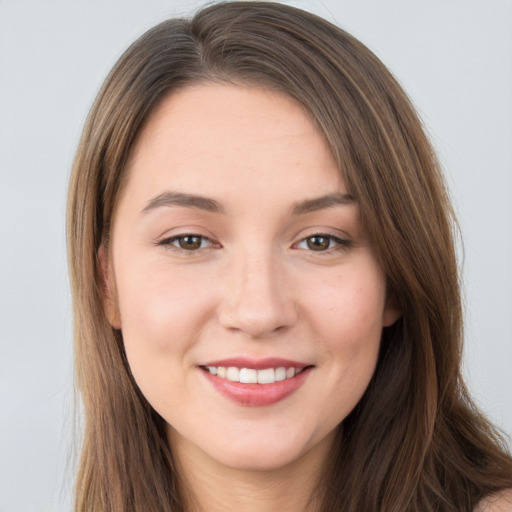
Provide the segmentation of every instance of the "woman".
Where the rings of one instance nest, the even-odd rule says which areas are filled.
[[[78,150],[71,179],[68,218],[70,266],[75,305],[76,368],[86,419],[75,509],[82,511],[184,510],[433,511],[512,510],[512,460],[494,430],[472,405],[460,376],[461,309],[453,239],[453,217],[435,157],[408,98],[379,60],[357,40],[321,19],[294,8],[266,2],[234,2],[206,7],[190,20],[170,20],[149,31],[129,48],[109,75],[91,111]]]

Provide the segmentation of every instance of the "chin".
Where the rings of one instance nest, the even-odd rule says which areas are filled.
[[[225,457],[224,464],[234,469],[249,471],[274,471],[289,465],[300,459],[303,454],[303,450],[297,448],[297,446],[276,446],[271,443],[267,443],[264,447],[260,445],[253,447],[252,446],[238,447]]]
[[[324,461],[331,448],[334,436],[334,431],[324,436],[313,436],[309,433],[301,432],[294,433],[289,430],[285,433],[250,436],[238,435],[236,439],[226,437],[225,441],[212,446],[210,438],[209,444],[205,445],[202,451],[213,461],[234,470],[260,472],[273,472],[291,466],[300,461],[310,458]]]

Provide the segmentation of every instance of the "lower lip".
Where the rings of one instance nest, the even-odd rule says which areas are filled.
[[[227,379],[218,377],[203,369],[202,370],[205,376],[218,392],[233,401],[243,406],[256,407],[260,407],[272,405],[285,399],[300,388],[307,378],[312,368],[308,367],[295,376],[295,377],[269,384],[248,384],[231,381]]]

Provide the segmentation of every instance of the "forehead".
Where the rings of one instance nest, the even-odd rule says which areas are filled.
[[[233,85],[205,83],[191,86],[175,91],[163,100],[149,118],[132,151],[127,168],[129,179],[135,189],[154,193],[168,188],[189,190],[210,196],[218,194],[224,197],[231,191],[260,192],[286,187],[293,193],[303,193],[304,185],[310,187],[310,195],[314,196],[343,188],[341,177],[325,138],[300,103],[285,94],[267,89]]]

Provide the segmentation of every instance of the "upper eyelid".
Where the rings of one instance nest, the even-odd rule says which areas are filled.
[[[188,237],[196,237],[212,241],[212,238],[209,236],[197,233],[192,232],[188,232],[186,233],[180,234],[163,237],[161,241],[166,241],[178,239]]]
[[[327,233],[318,232],[301,238],[293,244],[297,245],[311,238],[316,237],[325,237],[343,246],[348,246],[352,243],[350,239]]]
[[[211,234],[206,234],[202,231],[197,228],[193,228],[188,230],[179,231],[175,233],[172,233],[173,230],[167,230],[166,233],[159,236],[154,239],[154,243],[157,245],[168,241],[177,239],[189,236],[194,236],[206,239],[212,242],[216,242],[216,238],[210,235]],[[171,231],[171,233],[168,232]]]
[[[320,236],[338,240],[342,242],[348,242],[352,240],[352,237],[348,234],[338,229],[337,228],[337,233],[334,233],[330,230],[325,228],[323,229],[317,227],[315,231],[314,227],[312,231],[304,230],[300,233],[306,232],[307,233],[295,237],[299,242],[315,236]]]
[[[208,241],[212,243],[212,244],[217,243],[212,237],[205,235],[197,233],[189,232],[181,234],[180,234],[164,237],[156,242],[158,244],[163,244],[167,242],[172,242],[181,238],[190,237],[197,237]]]

